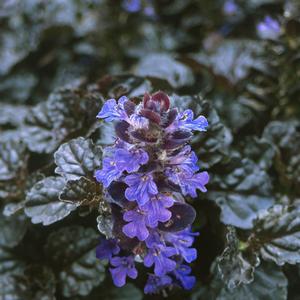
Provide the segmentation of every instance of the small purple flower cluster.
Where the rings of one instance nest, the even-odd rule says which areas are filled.
[[[122,5],[125,10],[130,13],[136,13],[142,11],[145,15],[150,17],[155,15],[155,12],[152,0],[123,0],[123,1]]]
[[[263,39],[267,39],[276,40],[278,39],[281,33],[281,28],[279,22],[275,19],[269,16],[265,16],[264,20],[257,24],[257,32],[259,36]]]
[[[197,250],[191,247],[198,233],[191,232],[191,226],[196,216],[195,209],[186,203],[183,196],[197,197],[196,189],[206,193],[205,185],[209,182],[209,176],[207,172],[198,172],[197,157],[188,144],[194,131],[205,131],[208,124],[206,118],[201,116],[195,119],[192,110],[187,110],[181,113],[175,108],[170,108],[170,99],[164,92],[158,92],[152,95],[145,94],[142,103],[136,104],[124,96],[117,101],[113,99],[107,100],[97,117],[108,122],[116,121],[115,128],[117,137],[114,145],[104,149],[102,169],[95,172],[95,176],[98,182],[102,183],[106,190],[107,200],[111,207],[113,222],[113,237],[100,243],[97,249],[97,258],[102,259],[108,259],[111,265],[110,271],[115,285],[120,287],[126,283],[126,276],[135,279],[138,273],[134,262],[143,262],[146,267],[153,267],[153,274],[150,274],[144,290],[147,293],[155,293],[167,287],[178,285],[186,289],[191,289],[195,282],[195,277],[190,275],[192,269],[185,263],[190,263],[197,258]]]

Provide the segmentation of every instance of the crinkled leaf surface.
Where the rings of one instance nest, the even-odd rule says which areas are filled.
[[[27,228],[28,222],[25,215],[22,213],[16,214],[12,216],[8,217],[4,215],[2,211],[0,211],[0,246],[13,247],[19,244],[19,243],[23,238],[26,232]]]
[[[96,258],[95,249],[99,241],[99,237],[96,231],[90,228],[86,228],[78,226],[71,226],[69,227],[65,227],[56,232],[54,232],[49,236],[47,244],[45,247],[46,254],[56,267],[59,272],[59,285],[63,295],[67,297],[71,298],[77,295],[84,296],[88,295],[94,287],[100,284],[104,280],[105,274],[104,275],[105,270],[102,262]]]
[[[60,146],[58,150],[55,154],[55,162],[57,166],[55,170],[56,173],[61,175],[67,180],[74,180],[78,179],[82,176],[92,178],[95,170],[100,167],[101,152],[100,147],[95,146],[91,140],[87,140],[81,137],[68,142]]]
[[[211,200],[216,202],[221,209],[221,220],[224,224],[231,225],[244,229],[249,229],[253,227],[253,221],[257,216],[258,213],[267,209],[274,203],[274,197],[272,194],[272,186],[271,181],[267,173],[251,160],[244,158],[234,157],[228,165],[224,167],[220,174],[216,174],[213,176],[208,189],[207,197]]]
[[[254,281],[247,285],[245,284],[231,291],[225,288],[222,289],[216,300],[239,300],[244,299],[255,300],[259,299],[270,300],[276,299],[281,300],[287,299],[287,280],[285,276],[281,270],[273,265],[264,263],[260,267],[256,269],[254,276]]]
[[[300,206],[293,206],[275,205],[266,212],[258,217],[258,218],[255,222],[254,231],[248,242],[254,249],[258,249],[264,259],[273,261],[279,265],[282,265],[286,263],[293,264],[300,263]]]
[[[25,145],[18,140],[10,140],[8,141],[4,141],[0,143],[0,198],[4,198],[8,200],[10,198],[16,198],[22,194],[25,183],[27,170],[27,154],[26,150]]]
[[[171,55],[164,53],[159,53],[157,54],[150,54],[143,57],[135,69],[135,74],[139,76],[148,77],[152,77],[166,80],[174,88],[179,88],[186,85],[192,85],[194,82],[194,78],[192,73],[190,69],[185,65],[175,60]]]
[[[192,295],[191,300],[200,300],[204,299],[209,300],[238,300],[245,299],[256,300],[260,299],[267,300],[287,300],[287,279],[279,267],[273,264],[263,262],[255,271],[254,280],[249,284],[243,284],[234,289],[228,289],[224,283],[218,275],[215,276],[211,283],[209,288],[201,287]]]
[[[204,52],[192,56],[195,61],[196,62],[212,69],[213,73],[218,76],[222,76],[229,80],[233,83],[237,83],[241,79],[245,78],[250,68],[255,68],[260,69],[264,67],[262,62],[258,57],[257,59],[257,54],[261,52],[262,48],[261,43],[249,40],[226,40],[220,44],[213,52],[208,54]]]
[[[78,89],[68,89],[66,88],[50,94],[48,100],[39,104],[32,109],[25,120],[25,124],[22,129],[23,138],[31,151],[41,153],[51,153],[59,146],[61,142],[65,141],[67,137],[75,132],[86,132],[95,122],[95,116],[101,102],[101,99],[95,99],[99,96],[94,96],[86,91]]]
[[[31,218],[32,223],[36,224],[41,223],[44,225],[49,225],[58,221],[64,218],[70,214],[70,213],[78,207],[74,204],[67,203],[59,200],[59,194],[62,190],[66,181],[60,177],[48,177],[36,183],[28,193],[26,198],[25,207],[25,212],[27,216]]]

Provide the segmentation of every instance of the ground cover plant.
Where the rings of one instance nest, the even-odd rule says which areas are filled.
[[[53,0],[3,0],[0,6],[0,300],[164,299],[256,299],[298,300],[300,296],[300,84],[300,3],[296,0],[215,0],[211,1],[193,0]]]

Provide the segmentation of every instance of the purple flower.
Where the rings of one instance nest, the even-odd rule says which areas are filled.
[[[129,173],[138,171],[139,167],[142,165],[147,163],[149,158],[147,152],[141,149],[133,149],[129,150],[120,148],[116,150],[115,154],[117,167],[121,170],[124,171],[124,170],[128,172]]]
[[[136,114],[132,114],[130,117],[128,122],[136,129],[148,129],[149,125],[149,120],[146,118],[142,116]]]
[[[192,174],[197,171],[199,170],[199,166],[197,164],[198,159],[195,153],[196,152],[191,151],[191,147],[189,146],[185,146],[179,153],[171,156],[168,160],[168,164],[172,165],[176,165],[181,168],[180,169],[190,173]]]
[[[123,233],[127,236],[131,238],[137,237],[140,241],[143,241],[147,239],[149,235],[149,232],[146,226],[146,213],[140,209],[138,208],[135,210],[133,210],[125,212],[123,216],[124,221],[129,222],[129,223],[123,226]]]
[[[156,184],[153,180],[153,179],[152,175],[148,174],[133,174],[126,176],[126,177],[124,181],[129,187],[126,189],[125,194],[126,198],[130,201],[135,201],[141,206],[147,203],[151,197],[157,194],[158,190]]]
[[[171,168],[167,169],[165,173],[172,182],[180,186],[183,195],[190,195],[191,197],[195,197],[197,196],[196,189],[198,189],[203,192],[206,192],[207,190],[205,186],[209,181],[209,176],[207,172],[202,172],[194,174],[191,173],[180,167],[176,167],[178,168]]]
[[[279,22],[275,19],[269,16],[266,16],[262,22],[258,23],[257,27],[257,31],[259,36],[264,39],[271,39],[275,40],[280,36],[280,32],[281,30]]]
[[[172,247],[168,247],[163,245],[164,244],[153,244],[144,259],[144,265],[147,267],[151,267],[154,263],[154,273],[158,276],[163,276],[167,273],[173,271],[176,267],[176,263],[174,260],[170,259],[170,257],[176,255],[177,253],[176,249]]]
[[[103,164],[102,169],[95,172],[95,176],[97,181],[102,183],[104,187],[108,187],[111,183],[113,181],[118,179],[122,174],[123,170],[121,170],[117,167],[117,163],[113,157],[107,157],[103,159]]]
[[[236,3],[232,0],[229,0],[225,1],[225,2],[223,6],[223,11],[224,15],[229,16],[231,16],[237,13],[238,9],[238,7]]]
[[[149,274],[147,282],[144,288],[144,293],[147,294],[153,294],[157,293],[162,289],[172,284],[172,278],[166,275],[162,276],[156,276],[152,274]]]
[[[184,289],[189,290],[193,288],[195,284],[196,280],[197,279],[193,276],[190,276],[191,270],[191,269],[189,266],[185,265],[180,265],[174,270],[174,274],[177,280],[180,282]]]
[[[117,241],[114,239],[110,239],[106,240],[102,240],[100,244],[100,245],[97,246],[96,251],[96,257],[101,260],[106,259],[110,260],[111,259],[113,255],[117,255],[120,251],[120,247],[117,245]]]
[[[128,118],[127,114],[124,108],[124,104],[127,100],[128,101],[127,97],[123,96],[119,98],[118,102],[114,99],[110,99],[105,102],[100,112],[98,113],[97,118],[104,119],[106,120],[104,121],[110,122],[116,120],[127,120]]]
[[[194,114],[192,110],[188,109],[189,110],[186,110],[182,113],[178,114],[178,115],[175,121],[168,129],[169,131],[170,129],[171,128],[180,129],[192,131],[206,131],[206,128],[208,125],[207,119],[203,116],[199,116],[198,118],[194,119]]]
[[[115,257],[110,260],[111,265],[116,268],[110,268],[110,270],[114,284],[118,287],[125,285],[127,276],[133,279],[137,278],[138,273],[135,267],[134,262],[133,256],[129,256],[127,257]]]
[[[166,241],[172,244],[174,248],[178,251],[178,255],[181,255],[184,260],[189,263],[193,262],[197,257],[197,252],[195,248],[190,248],[192,245],[194,241],[194,236],[196,236],[200,233],[193,233],[189,230],[191,229],[187,229],[182,231],[174,233],[165,233],[164,237]]]
[[[141,9],[141,0],[123,0],[123,1],[122,5],[125,10],[130,13],[134,13],[140,11]]]
[[[147,211],[147,215],[146,218],[147,224],[150,228],[154,228],[158,226],[158,222],[164,222],[168,221],[171,217],[172,215],[170,211],[167,208],[172,206],[175,200],[171,197],[166,196],[162,194],[158,194],[150,199],[146,204],[142,206],[143,210]]]

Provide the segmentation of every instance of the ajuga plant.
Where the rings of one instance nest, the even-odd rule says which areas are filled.
[[[145,267],[151,268],[144,290],[145,293],[156,293],[167,287],[178,285],[190,290],[194,285],[196,280],[191,274],[191,269],[188,264],[197,259],[197,250],[191,246],[198,233],[191,230],[191,225],[195,219],[196,213],[193,207],[186,203],[185,197],[197,197],[196,191],[207,192],[205,185],[209,182],[209,176],[207,172],[199,172],[198,160],[189,143],[194,131],[206,131],[208,123],[204,116],[200,116],[194,119],[193,111],[188,109],[180,113],[177,108],[170,108],[170,99],[164,92],[158,92],[152,95],[145,93],[142,103],[136,103],[124,96],[117,101],[113,99],[106,101],[98,115],[98,119],[103,119],[107,122],[115,122],[115,129],[117,137],[114,144],[104,149],[102,169],[96,171],[95,176],[98,182],[102,183],[106,193],[105,199],[110,206],[113,218],[113,227],[111,237],[101,242],[97,249],[97,258],[102,259],[108,259],[111,266],[110,270],[114,284],[119,287],[125,285],[127,276],[133,279],[137,278],[138,274],[135,263],[143,263]]]

